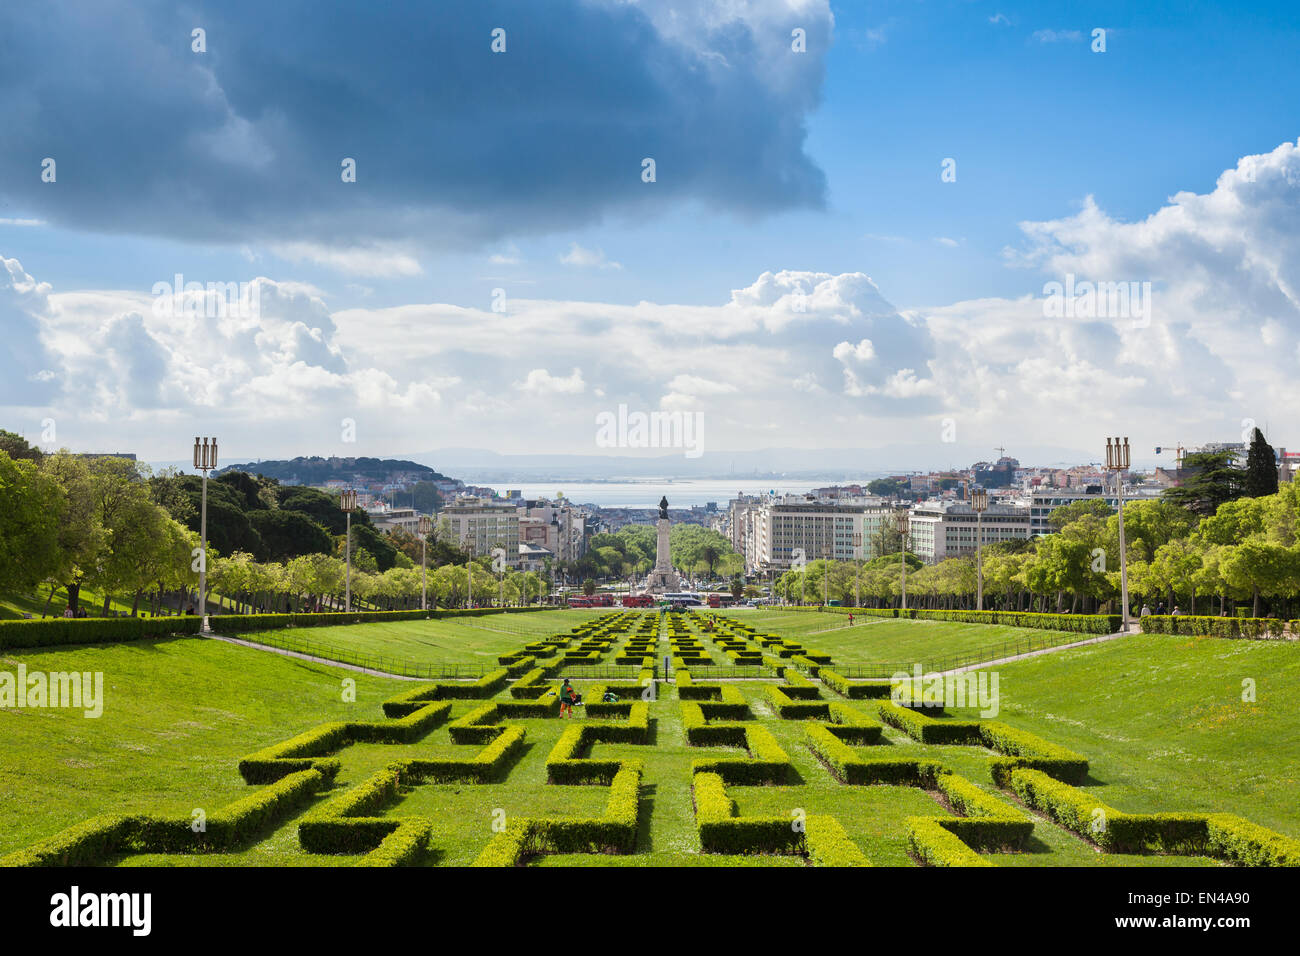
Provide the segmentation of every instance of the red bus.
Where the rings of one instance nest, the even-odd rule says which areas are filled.
[[[625,595],[622,600],[623,607],[633,607],[648,608],[654,606],[654,599],[648,594],[642,594],[638,595]]]

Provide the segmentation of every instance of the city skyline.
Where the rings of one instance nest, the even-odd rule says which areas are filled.
[[[650,455],[625,434],[609,448],[599,422],[614,413],[681,415],[700,424],[681,457],[777,448],[913,448],[915,460],[882,460],[880,469],[929,466],[934,448],[1053,447],[1093,457],[1102,435],[1130,434],[1136,448],[1238,439],[1258,423],[1276,446],[1295,446],[1284,413],[1300,401],[1297,242],[1300,165],[1295,107],[1277,99],[1285,83],[1239,69],[1296,36],[1296,14],[1279,4],[1241,21],[1220,10],[1130,12],[1115,4],[1050,16],[1026,4],[882,5],[869,20],[860,11],[813,1],[671,13],[665,4],[571,4],[547,16],[490,4],[449,13],[440,26],[445,62],[398,43],[380,71],[369,55],[419,14],[407,5],[375,12],[349,41],[286,4],[256,33],[245,5],[206,6],[136,22],[65,9],[54,32],[11,9],[4,32],[29,40],[20,68],[0,83],[19,105],[0,163],[0,317],[9,341],[0,390],[5,425],[46,447],[122,447],[154,462],[182,459],[190,433],[216,434],[241,459],[329,453],[400,457],[431,449],[482,448],[505,454]],[[1102,115],[1121,90],[1145,118],[1121,164],[1103,161],[1102,137],[1045,135],[1041,97],[1050,95],[1061,117]],[[133,97],[133,116],[41,67],[78,37],[87,43],[86,71]],[[308,92],[365,64],[373,88],[308,109]],[[269,34],[298,29],[270,79],[260,61]],[[179,78],[169,96],[150,93],[145,61]],[[106,142],[90,139],[103,112],[128,133]],[[1235,62],[1215,92],[1198,63]],[[1221,133],[1188,132],[1181,118],[1192,109]],[[145,137],[141,123],[162,123],[173,135]],[[106,56],[114,42],[136,57]]]

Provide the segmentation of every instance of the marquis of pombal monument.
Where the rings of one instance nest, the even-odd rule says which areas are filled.
[[[668,502],[665,495],[659,503],[659,518],[657,522],[656,565],[647,578],[646,587],[649,591],[658,593],[679,591],[681,587],[680,578],[672,568],[669,540],[671,523],[668,514]]]

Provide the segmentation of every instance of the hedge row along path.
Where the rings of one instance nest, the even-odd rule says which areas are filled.
[[[236,768],[250,789],[246,796],[207,811],[201,828],[189,812],[104,813],[0,860],[0,866],[69,865],[736,865],[1166,865],[1300,865],[1300,841],[1226,813],[1129,814],[1096,798],[1087,757],[1001,721],[948,716],[940,709],[900,706],[889,699],[889,682],[848,680],[836,673],[832,655],[720,615],[610,612],[497,657],[497,668],[472,681],[412,682],[409,689],[364,708],[362,717],[289,730],[285,739],[243,757]],[[568,670],[603,665],[625,677],[575,682],[587,701],[576,719],[560,718],[556,685]],[[706,668],[762,668],[771,676],[764,682],[693,679]],[[674,659],[675,685],[654,682],[654,662],[666,653]]]

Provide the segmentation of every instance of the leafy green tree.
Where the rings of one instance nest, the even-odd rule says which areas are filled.
[[[63,490],[53,477],[39,468],[35,458],[15,459],[0,449],[0,590],[28,589],[57,572],[60,564],[58,535],[63,512],[67,505]],[[0,437],[13,433],[0,432]]]
[[[1226,450],[1215,452],[1190,453],[1184,457],[1180,473],[1187,475],[1180,485],[1167,489],[1163,494],[1163,499],[1185,508],[1201,517],[1212,515],[1224,504],[1242,496],[1244,472],[1234,465],[1235,456],[1233,452]]]
[[[332,539],[325,529],[303,513],[278,509],[274,510],[256,510],[249,513],[250,523],[261,541],[260,560],[282,561],[305,554],[328,553],[332,550]],[[230,474],[243,474],[238,471]]]
[[[1257,498],[1277,494],[1279,486],[1275,450],[1265,439],[1259,428],[1255,428],[1249,448],[1243,486],[1243,494],[1248,497]]]
[[[1114,509],[1103,499],[1088,499],[1084,498],[1056,508],[1048,515],[1048,524],[1052,531],[1059,531],[1066,525],[1087,515],[1105,517],[1114,513]],[[1126,520],[1128,515],[1126,509]]]
[[[26,439],[15,433],[0,428],[0,452],[7,454],[13,460],[27,460],[38,464],[45,455],[39,447],[29,444]]]

